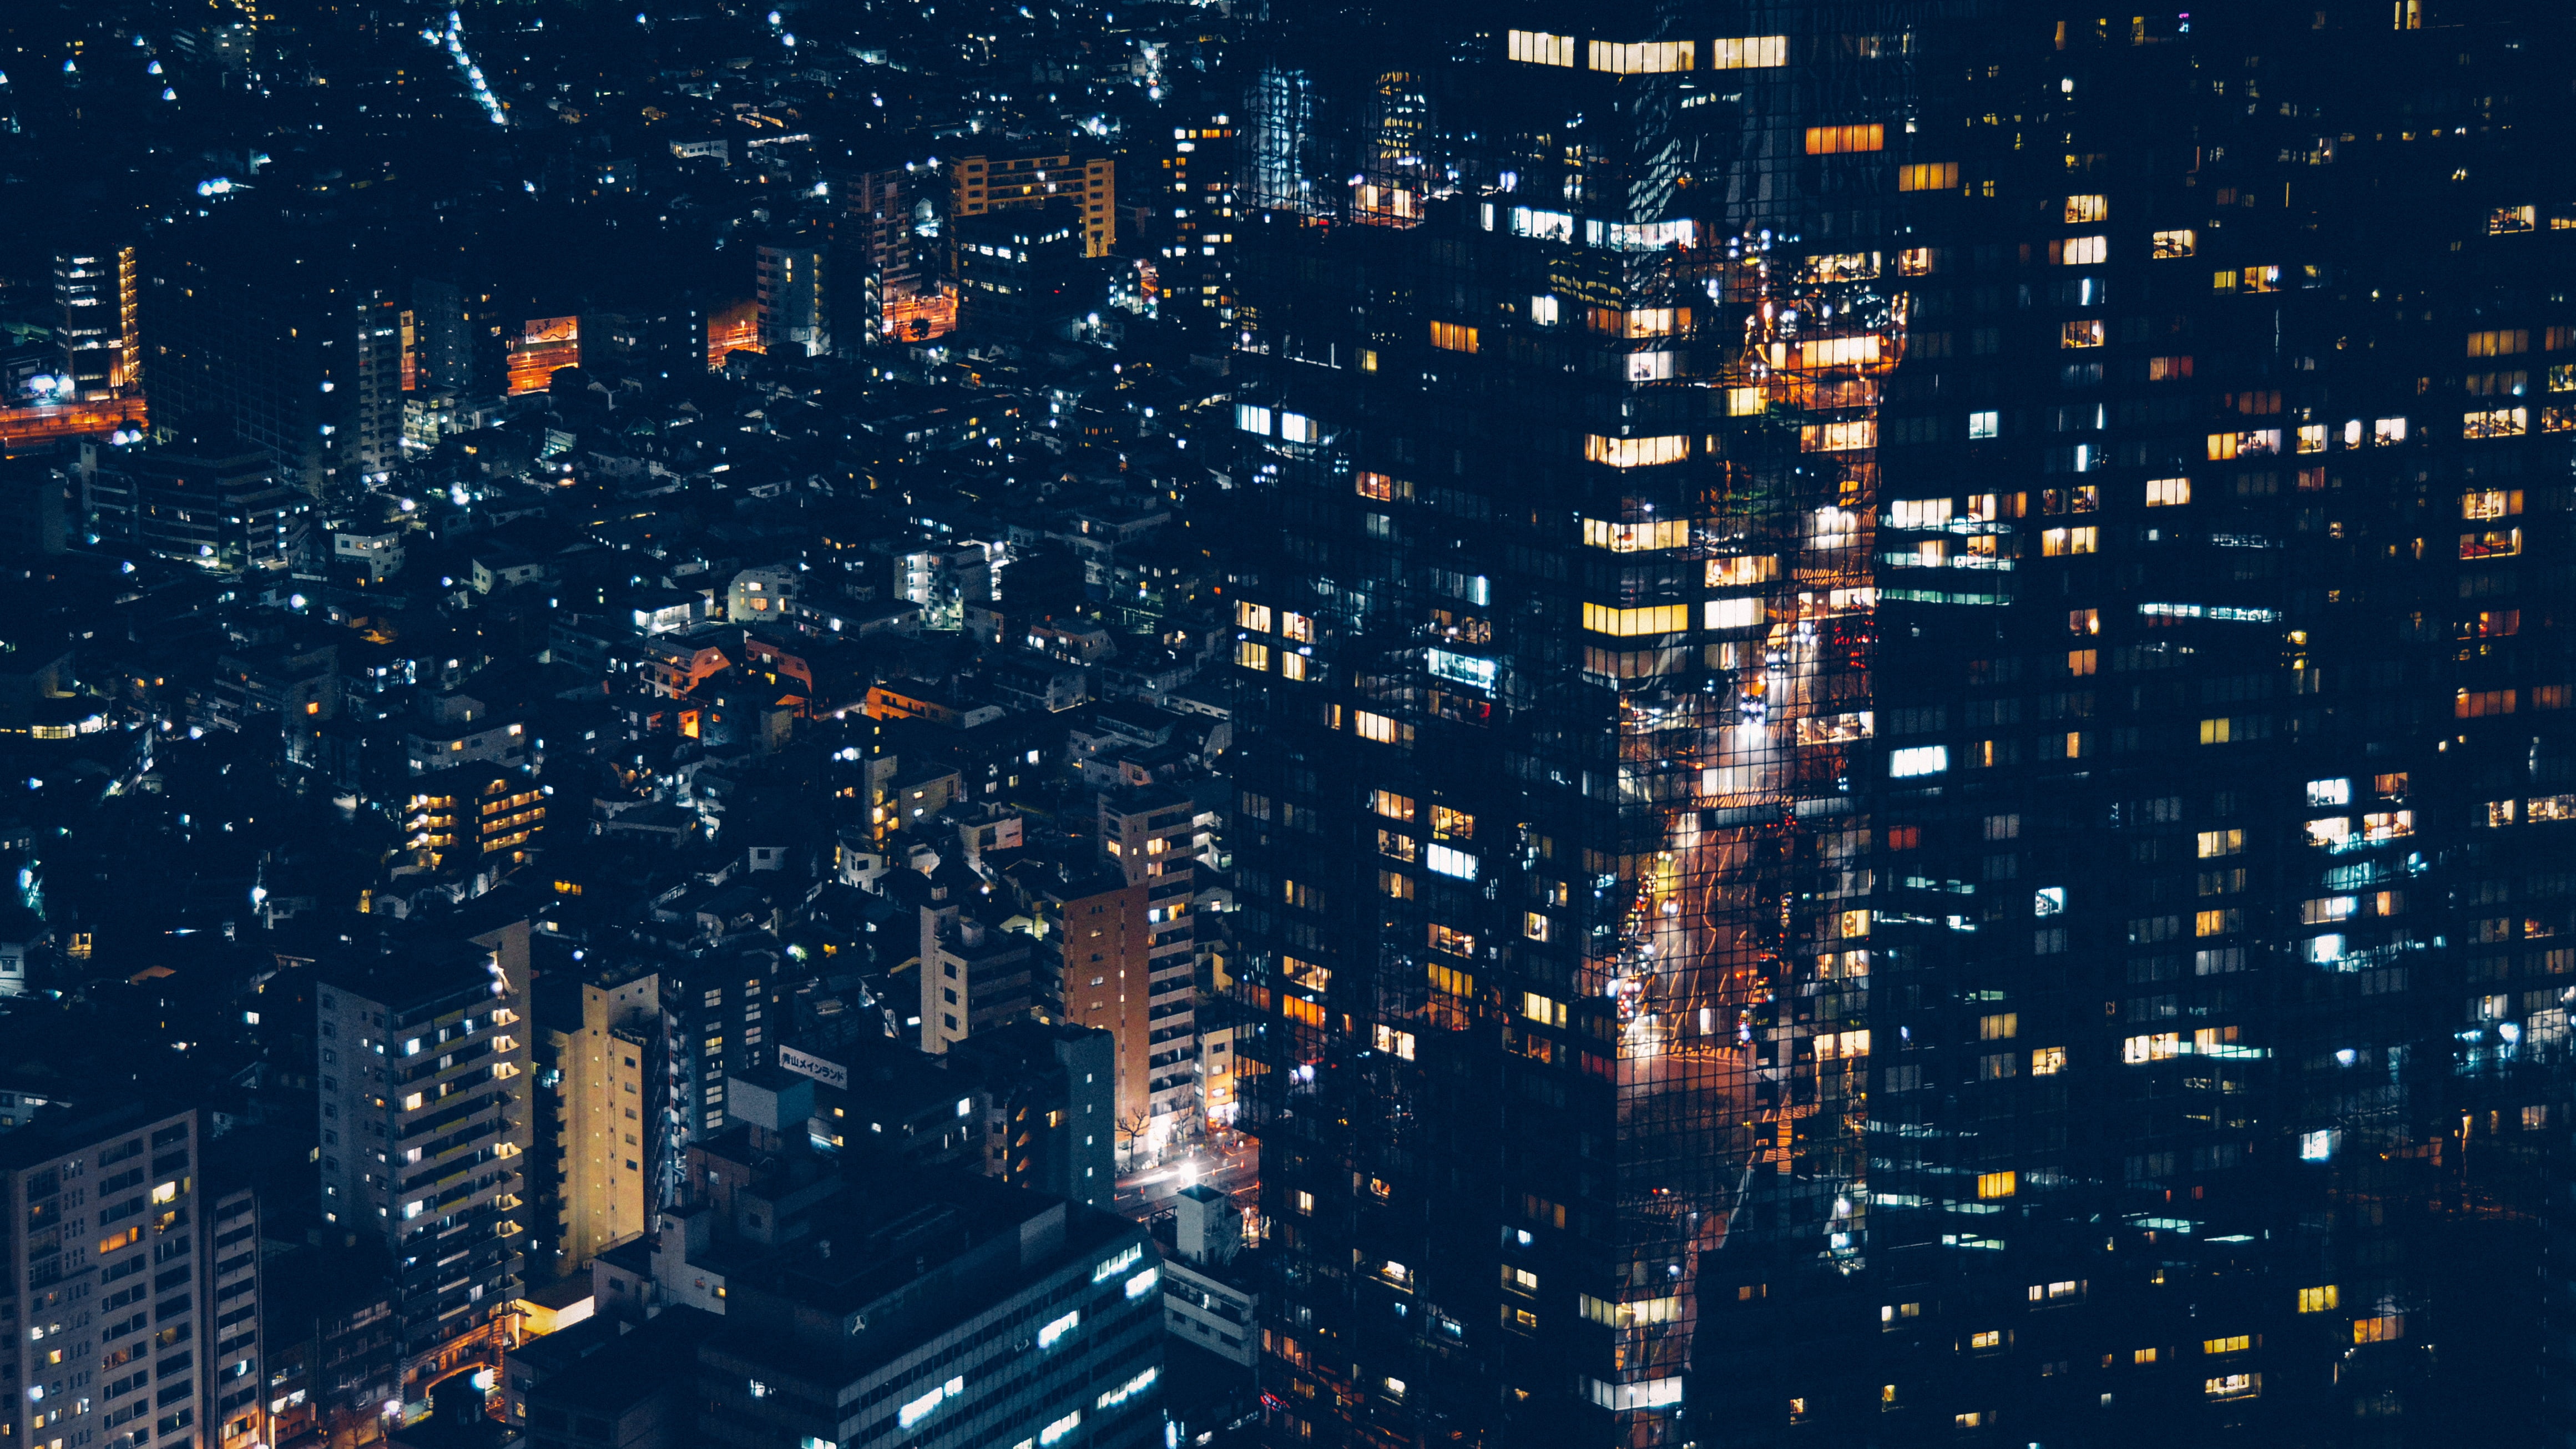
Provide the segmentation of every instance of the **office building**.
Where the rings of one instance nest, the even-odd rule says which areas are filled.
[[[724,1326],[699,1349],[699,1443],[750,1446],[809,1438],[847,1446],[988,1442],[1138,1449],[1163,1442],[1161,1270],[1144,1229],[1119,1217],[971,1176],[926,1174],[855,1179],[814,1210],[800,1237],[768,1244],[729,1275]]]
[[[317,1000],[321,1134],[317,1164],[324,1220],[390,1254],[404,1400],[425,1406],[431,1385],[461,1370],[499,1366],[511,1302],[519,1296],[525,1234],[523,1160],[531,1144],[530,1026],[523,1020],[529,971],[527,925],[523,922],[454,942],[418,942],[383,957],[353,956],[323,963]]]
[[[212,1271],[217,1221],[231,1227],[235,1217],[210,1217],[204,1200],[199,1119],[193,1108],[132,1101],[64,1109],[0,1137],[0,1201],[9,1212],[8,1273],[0,1304],[0,1432],[15,1444],[89,1443],[136,1449],[235,1445],[243,1437],[218,1431],[211,1405],[242,1385],[240,1343],[228,1348],[226,1334],[255,1336],[256,1296],[231,1292],[224,1300],[251,1313],[219,1331],[216,1292],[243,1274]]]
[[[1898,8],[1857,35],[1843,10],[1788,5],[1750,14],[1535,8],[1483,32],[1277,28],[1250,96],[1236,420],[1280,542],[1238,604],[1237,994],[1257,1013],[1238,1112],[1262,1140],[1273,1443],[1441,1434],[1506,1444],[2300,1441],[2328,1423],[2389,1441],[2527,1432],[2538,1392],[2452,1366],[2513,1359],[2549,1280],[2465,1265],[2527,1261],[2563,1103],[2562,876],[2533,855],[2567,810],[2565,636],[2538,626],[2575,417],[2546,396],[2576,329],[2553,292],[2556,162],[2511,160],[2507,111],[2431,124],[2349,78],[2440,69],[2468,96],[2520,94],[2533,54],[2501,19],[2445,30],[2409,10],[2077,20]],[[2492,1208],[2432,1225],[2449,1193]]]

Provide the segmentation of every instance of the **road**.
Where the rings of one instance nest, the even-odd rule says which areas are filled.
[[[1118,1212],[1141,1221],[1165,1209],[1168,1199],[1190,1184],[1203,1183],[1240,1196],[1258,1184],[1258,1146],[1253,1140],[1229,1134],[1222,1145],[1203,1144],[1153,1167],[1119,1178],[1113,1203]]]

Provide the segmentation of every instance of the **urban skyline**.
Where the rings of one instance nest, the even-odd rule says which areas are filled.
[[[1391,7],[1302,3],[117,4],[0,15],[0,855],[0,1179],[7,1201],[0,1433],[42,1448],[1112,1446],[2410,1445],[2566,1439],[2576,765],[2568,727],[2576,347],[2568,18],[2543,5],[2270,4],[2087,19],[2009,0]]]

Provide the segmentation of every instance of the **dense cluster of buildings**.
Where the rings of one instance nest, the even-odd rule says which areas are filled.
[[[0,1320],[0,1449],[443,1445],[1540,1446],[2553,1443],[2575,1432],[2568,1203],[2576,1201],[2576,760],[2569,515],[2576,510],[2576,172],[2560,112],[2572,42],[2548,14],[2415,3],[2072,19],[2018,5],[1563,6],[473,8],[277,16],[97,5],[26,30],[0,116],[29,159],[1,179],[0,328]]]

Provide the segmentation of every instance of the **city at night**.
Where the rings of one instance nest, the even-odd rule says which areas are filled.
[[[2248,0],[2131,16],[1961,0],[0,0],[0,1449],[2571,1449],[2576,1424],[2576,9],[2539,0]]]

